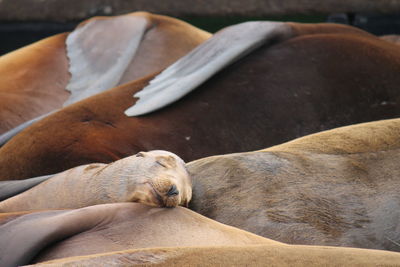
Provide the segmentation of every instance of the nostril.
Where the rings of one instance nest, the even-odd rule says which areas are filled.
[[[167,193],[168,196],[174,196],[179,194],[179,190],[177,189],[176,185],[172,185]]]

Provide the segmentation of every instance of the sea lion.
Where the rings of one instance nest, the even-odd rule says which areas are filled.
[[[45,267],[58,266],[127,266],[184,266],[272,266],[289,267],[296,266],[301,267],[318,266],[356,266],[360,267],[373,266],[398,266],[400,259],[399,253],[385,251],[336,247],[308,246],[296,245],[259,245],[184,247],[153,248],[145,249],[137,249],[65,258],[38,263],[32,266],[41,266]]]
[[[226,245],[269,244],[280,243],[214,221],[187,209],[179,207],[174,209],[156,208],[136,203],[115,203],[113,204],[102,204],[74,210],[60,210],[39,212],[18,216],[12,213],[13,219],[4,224],[0,225],[0,266],[7,266],[23,265],[32,262],[39,262],[52,259],[137,248],[191,246]]]
[[[74,31],[53,36],[17,50],[0,57],[0,98],[2,99],[0,111],[0,135],[27,121],[61,108],[66,105],[105,90],[163,69],[210,37],[210,33],[206,32],[177,19],[145,12],[135,12],[127,15],[108,17],[95,17],[80,23]]]
[[[400,186],[400,137],[400,119],[394,119],[354,125],[314,134],[259,151],[209,157],[188,163],[187,166],[193,181],[193,196],[190,208],[210,218],[272,239],[291,244],[342,246],[400,251],[400,196],[398,190]]]
[[[245,231],[219,223],[184,208],[167,209],[153,208],[135,203],[119,203],[98,205],[76,210],[50,211],[27,214],[11,214],[7,224],[0,224],[0,264],[8,266],[20,265],[39,262],[39,266],[90,265],[108,265],[160,264],[164,266],[190,266],[199,265],[204,266],[227,265],[244,266],[249,265],[308,266],[335,265],[369,266],[378,264],[397,265],[400,260],[400,254],[386,251],[347,248],[288,245],[255,235]]]
[[[132,96],[148,85],[155,75],[117,87],[69,106],[30,127],[0,148],[0,180],[21,179],[56,173],[80,165],[96,162],[108,163],[144,150],[163,149],[177,154],[187,161],[212,155],[255,150],[278,144],[308,134],[340,126],[381,119],[397,117],[400,112],[398,83],[400,85],[400,57],[398,46],[382,40],[375,36],[354,28],[340,25],[320,24],[313,25],[299,24],[289,24],[294,36],[284,41],[268,43],[220,72],[180,100],[158,111],[138,117],[128,117],[123,113],[137,102]]]
[[[153,206],[164,207],[174,207],[178,205],[187,206],[191,198],[191,181],[185,167],[185,163],[175,154],[165,151],[152,151],[148,152],[141,152],[133,156],[128,157],[109,164],[92,164],[76,167],[56,175],[47,180],[24,192],[0,202],[0,212],[9,212],[46,209],[67,208],[79,208],[92,205],[119,202],[138,202]]]

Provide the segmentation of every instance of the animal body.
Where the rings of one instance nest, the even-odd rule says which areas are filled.
[[[92,206],[85,208],[73,210],[46,211],[28,214],[19,214],[7,213],[2,217],[7,221],[0,226],[0,262],[2,266],[10,266],[26,264],[32,261],[39,262],[52,259],[137,248],[189,246],[227,245],[268,244],[279,243],[244,231],[218,223],[187,209],[178,207],[174,209],[154,208],[136,203],[118,203]]]
[[[166,207],[174,207],[178,205],[183,205],[187,206],[191,198],[191,181],[185,167],[185,163],[175,154],[164,151],[152,151],[148,152],[141,152],[133,156],[128,157],[109,164],[92,164],[76,167],[56,175],[34,187],[24,192],[0,202],[0,212],[8,212],[68,208],[79,208],[99,204],[121,202],[138,202],[153,206]]]
[[[0,57],[0,96],[1,100],[0,111],[0,135],[28,121],[94,94],[163,69],[210,37],[210,34],[177,19],[145,12],[135,12],[127,15],[112,17],[96,17],[83,22],[71,33],[65,33],[53,36]],[[85,77],[84,82],[76,77]]]
[[[283,266],[309,266],[334,265],[371,266],[382,263],[386,266],[396,266],[400,259],[400,255],[394,252],[348,248],[288,245],[255,235],[239,229],[216,222],[182,207],[171,209],[154,208],[135,203],[118,203],[98,205],[75,210],[59,210],[30,213],[10,213],[0,215],[0,264],[8,266],[13,266],[34,263],[45,266],[84,265],[112,265],[159,264],[166,266],[200,265],[205,266],[226,265],[240,266],[247,265],[263,265],[267,264]]]
[[[149,266],[191,266],[195,265],[202,266],[263,266],[267,265],[282,266],[299,266],[303,267],[314,266],[357,266],[361,267],[368,266],[398,266],[399,257],[398,253],[385,251],[361,249],[337,247],[308,246],[296,245],[275,245],[258,245],[185,247],[137,249],[91,255],[66,258],[39,263],[33,266],[58,266],[81,265],[101,265],[116,266],[121,265],[140,266],[144,265]]]
[[[96,162],[108,163],[138,152],[159,149],[170,151],[179,155],[186,161],[212,155],[261,149],[312,133],[340,126],[398,116],[399,112],[400,57],[397,46],[357,29],[340,25],[318,24],[313,25],[286,23],[277,42],[274,30],[268,43],[232,64],[201,85],[193,92],[176,102],[158,111],[138,117],[127,117],[124,112],[136,103],[134,95],[150,84],[155,75],[117,87],[69,106],[33,125],[0,148],[0,180],[21,179],[56,173],[80,165]],[[198,48],[194,58],[216,51],[211,41]],[[182,60],[189,66],[199,61],[189,58]],[[197,76],[196,68],[191,67],[187,76]],[[169,85],[175,81],[174,76],[166,79],[164,84]],[[221,35],[216,34],[217,42],[221,41]],[[150,93],[157,97],[153,87]],[[144,90],[141,97],[149,92]],[[182,78],[181,71],[176,76]],[[207,71],[205,66],[201,71]]]
[[[398,164],[400,157],[400,119],[393,119],[349,126],[311,135],[259,151],[240,153],[209,157],[188,163],[188,168],[193,180],[193,198],[191,204],[191,209],[217,221],[243,229],[279,241],[292,244],[342,246],[400,251],[398,244],[400,240],[400,198],[398,191],[400,184],[400,168]]]

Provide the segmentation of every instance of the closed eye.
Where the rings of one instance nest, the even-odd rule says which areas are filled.
[[[144,153],[140,152],[135,155],[137,157],[144,157]]]
[[[157,161],[155,162],[163,167],[167,168],[167,166],[162,163],[163,162]]]

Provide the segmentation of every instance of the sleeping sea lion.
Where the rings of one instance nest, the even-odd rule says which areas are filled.
[[[259,151],[215,156],[198,160],[187,164],[193,183],[193,196],[190,208],[210,218],[272,239],[291,244],[342,246],[400,251],[400,152],[400,119],[392,119],[349,126],[311,135]]]
[[[56,175],[28,190],[15,196],[0,202],[0,212],[8,212],[32,210],[64,208],[78,208],[98,204],[120,202],[138,202],[153,206],[164,207],[174,207],[178,205],[183,205],[187,206],[191,198],[191,181],[185,167],[185,163],[175,154],[165,151],[151,151],[149,152],[141,152],[133,156],[125,158],[109,164],[92,164],[76,167]]]
[[[379,264],[387,266],[397,266],[400,260],[400,254],[393,252],[348,248],[289,245],[258,236],[242,230],[219,223],[182,207],[171,209],[152,208],[136,203],[119,203],[98,205],[75,210],[37,212],[30,214],[11,214],[7,223],[0,224],[0,265],[12,266],[38,262],[40,266],[114,266],[160,264],[164,266],[261,266],[265,265],[280,266],[313,266],[330,265],[373,266]]]
[[[400,89],[400,58],[399,47],[360,30],[340,25],[324,24],[288,24],[277,24],[284,34],[277,39],[272,27],[269,41],[245,57],[222,70],[191,93],[171,105],[150,114],[137,117],[129,117],[124,114],[130,107],[135,106],[137,100],[132,96],[140,92],[142,100],[151,95],[158,97],[157,90],[165,97],[176,96],[177,86],[171,95],[163,89],[177,83],[191,84],[192,79],[207,76],[209,68],[203,57],[219,63],[218,51],[226,51],[223,44],[233,45],[234,41],[217,34],[196,49],[196,53],[165,70],[160,78],[152,75],[137,81],[119,86],[69,106],[31,126],[0,148],[0,180],[21,179],[56,173],[77,166],[94,162],[108,163],[138,152],[159,149],[170,151],[188,161],[212,155],[255,150],[278,144],[308,134],[340,126],[381,119],[397,117],[400,113]],[[233,30],[234,37],[240,37],[241,30]],[[143,89],[150,85],[152,90]],[[287,36],[288,31],[293,37]],[[157,87],[152,81],[157,81]]]

